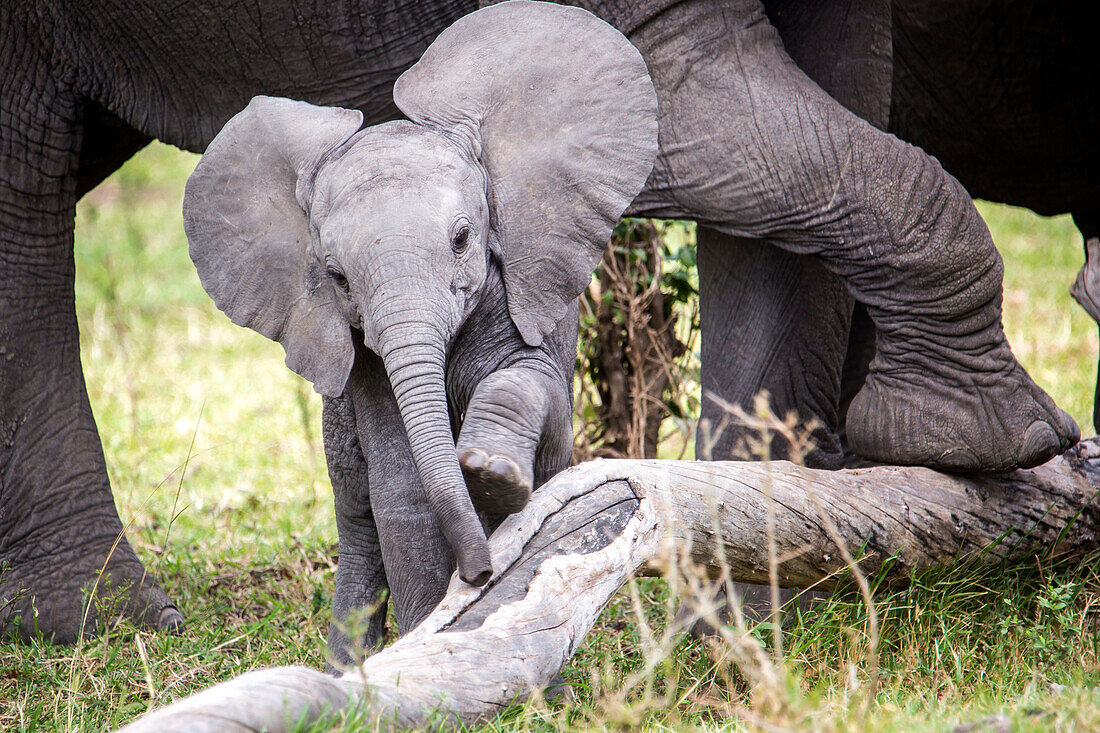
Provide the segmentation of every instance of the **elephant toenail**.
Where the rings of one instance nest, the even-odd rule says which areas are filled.
[[[161,611],[157,625],[157,630],[177,634],[184,630],[184,620],[182,615],[175,607],[169,606]]]
[[[1062,444],[1063,451],[1068,449],[1079,442],[1081,437],[1080,429],[1075,420],[1064,410],[1058,409],[1058,414],[1061,419],[1063,427],[1062,433],[1066,436]]]
[[[489,467],[490,471],[508,479],[514,481],[518,480],[518,469],[513,462],[503,458],[496,458]]]
[[[1029,426],[1024,435],[1019,458],[1020,468],[1029,468],[1041,464],[1055,455],[1058,451],[1061,444],[1058,436],[1050,425],[1043,421],[1035,421]]]
[[[483,467],[486,461],[487,457],[482,451],[474,449],[466,449],[459,453],[459,459],[462,466],[468,469],[474,470]]]

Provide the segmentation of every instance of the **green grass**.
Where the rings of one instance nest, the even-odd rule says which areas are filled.
[[[254,667],[292,663],[322,666],[333,582],[336,534],[319,430],[320,401],[307,384],[283,367],[280,347],[229,323],[204,295],[188,257],[179,214],[184,180],[198,158],[155,144],[80,203],[77,233],[78,300],[85,371],[120,511],[132,543],[184,612],[189,627],[181,636],[156,635],[121,624],[74,647],[0,644],[0,730],[97,730],[116,727],[142,712]],[[954,724],[1005,713],[1019,730],[1100,730],[1100,657],[1097,646],[1100,575],[1095,562],[1068,567],[1026,563],[992,569],[957,568],[921,578],[908,590],[878,589],[880,688],[873,703],[866,704],[866,612],[856,593],[843,593],[792,624],[785,634],[785,656],[771,683],[761,684],[731,662],[730,647],[665,636],[676,604],[663,580],[637,581],[638,607],[626,590],[618,595],[566,671],[575,699],[516,707],[484,727],[488,730],[553,730],[566,728],[899,730],[949,730]],[[1080,238],[1067,216],[1044,220],[1025,211],[982,203],[981,209],[1006,260],[1005,326],[1017,354],[1035,378],[1090,433],[1098,330],[1065,293],[1083,259]],[[770,644],[770,632],[755,631],[760,644]],[[335,721],[346,730],[363,721]],[[1067,686],[1055,696],[1047,683]]]
[[[1084,436],[1093,436],[1092,411],[1098,344],[1097,326],[1067,293],[1084,261],[1082,238],[1068,215],[1044,218],[1024,209],[979,201],[979,208],[1005,261],[1004,327],[1016,355],[1038,384],[1046,390],[1060,406],[1076,419]]]

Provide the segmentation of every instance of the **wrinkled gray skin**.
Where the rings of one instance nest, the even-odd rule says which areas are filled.
[[[867,12],[844,18],[796,1],[767,3],[767,12],[799,66],[838,101],[869,122],[927,150],[975,196],[1027,207],[1046,216],[1071,212],[1086,241],[1087,259],[1073,294],[1094,318],[1100,315],[1100,140],[1095,131],[1100,112],[1100,59],[1093,51],[1084,9],[1021,2],[991,13],[987,3],[938,0],[896,0],[888,9],[885,3],[862,3]],[[703,343],[703,389],[748,408],[759,390],[768,390],[776,414],[794,413],[820,425],[808,464],[831,469],[858,460],[845,437],[845,414],[862,386],[875,352],[875,323],[842,282],[815,258],[798,257],[766,241],[732,239],[708,228],[700,230],[701,319],[706,333]],[[741,432],[730,427],[713,443],[713,459],[743,457]],[[716,424],[723,416],[716,402],[704,400],[703,419]],[[859,51],[875,45],[892,47],[892,59],[867,55]],[[787,457],[788,445],[777,437],[772,457]],[[739,369],[708,369],[708,364],[722,364],[722,354]]]
[[[577,301],[615,223],[647,180],[657,151],[657,100],[642,58],[620,33],[585,10],[518,1],[480,10],[451,25],[395,84],[395,102],[410,118],[360,129],[358,112],[258,96],[219,132],[188,182],[183,204],[184,225],[201,282],[227,316],[283,344],[287,363],[326,396],[325,433],[340,525],[341,556],[331,646],[337,662],[349,661],[345,620],[376,600],[384,576],[403,632],[420,621],[441,599],[454,566],[464,581],[481,586],[492,574],[485,532],[502,516],[524,508],[534,484],[567,465],[571,454],[571,377],[576,345]],[[360,643],[377,644],[386,607],[378,607]],[[573,57],[587,53],[585,76],[576,75]]]
[[[849,107],[888,108],[894,69],[889,18],[881,3],[822,2],[820,14],[786,24],[757,1],[615,2],[589,3],[639,48],[653,76],[660,107],[661,155],[631,213],[694,218],[717,237],[764,242],[763,252],[814,255],[805,266],[833,276],[846,295],[865,303],[879,345],[869,380],[851,404],[847,422],[850,446],[871,458],[962,468],[1000,468],[1037,463],[1075,440],[1076,431],[1013,361],[999,327],[1000,261],[965,191],[934,160],[851,114],[810,79],[841,95],[826,75],[851,69]],[[0,20],[0,282],[0,557],[11,564],[0,595],[24,585],[36,598],[39,628],[60,642],[75,638],[82,590],[121,531],[80,369],[73,291],[72,233],[75,202],[153,137],[200,152],[227,120],[259,93],[363,110],[369,125],[399,116],[391,97],[392,83],[454,19],[472,10],[472,2],[305,4],[239,5],[218,14],[204,1],[181,5],[168,29],[154,3],[15,1]],[[728,245],[700,252],[704,299],[704,321],[705,383],[733,397],[741,393],[715,375],[738,374],[737,357],[769,353],[769,345],[820,333],[830,338],[769,357],[799,405],[814,399],[828,412],[839,378],[832,343],[834,317],[827,304],[806,314],[796,286],[766,287],[777,268],[757,261],[750,284],[717,268]],[[107,566],[113,583],[144,582],[125,611],[148,625],[175,626],[181,618],[124,541]],[[758,286],[760,345],[740,348],[725,326]],[[932,129],[946,119],[981,131],[1015,118],[981,112],[969,94],[944,98],[967,99],[966,113],[920,115]],[[871,45],[828,34],[829,43],[811,42],[830,28],[864,29],[880,29]],[[1049,18],[1051,3],[1013,6],[1013,18]],[[829,381],[823,386],[798,375],[818,358]],[[1095,142],[1063,136],[1064,149],[1095,151]],[[818,282],[796,268],[774,282]],[[1088,23],[1051,18],[1050,28],[1085,29]],[[989,85],[990,75],[968,79],[966,71],[949,78]],[[946,28],[954,39],[970,38],[970,27]],[[756,355],[743,368],[752,375],[766,359]],[[1080,105],[1079,88],[1055,98]],[[827,50],[855,49],[839,62]],[[1029,27],[1035,38],[1049,37],[1047,27]],[[726,256],[731,266],[754,257]],[[932,7],[928,18],[942,17],[944,7]],[[1071,112],[1052,102],[1045,110]]]

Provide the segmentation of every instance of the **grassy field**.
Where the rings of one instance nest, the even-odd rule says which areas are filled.
[[[118,726],[142,712],[254,667],[293,662],[322,667],[333,581],[336,534],[319,430],[320,401],[310,386],[284,368],[280,347],[227,322],[203,292],[188,257],[179,214],[183,182],[198,157],[153,145],[80,203],[77,228],[77,296],[85,371],[122,519],[140,556],[162,581],[188,619],[181,636],[161,636],[122,625],[106,630],[75,648],[0,644],[0,730],[106,729]],[[1095,562],[1067,568],[1039,562],[979,571],[963,567],[916,579],[912,589],[874,594],[881,625],[877,657],[881,683],[873,701],[867,698],[867,614],[856,593],[841,593],[786,630],[784,658],[760,675],[735,664],[729,647],[666,636],[676,601],[662,581],[644,580],[619,595],[564,673],[574,690],[571,700],[519,706],[485,727],[494,730],[727,728],[761,730],[938,730],[1003,714],[1015,730],[1100,730],[1100,656],[1097,642],[1100,572]],[[1025,211],[985,204],[980,206],[1006,259],[1005,327],[1017,354],[1034,377],[1090,434],[1098,330],[1066,293],[1083,259],[1080,237],[1067,217],[1043,219]],[[771,632],[757,630],[761,645],[770,644]]]

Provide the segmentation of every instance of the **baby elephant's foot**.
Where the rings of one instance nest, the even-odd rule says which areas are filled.
[[[851,404],[847,419],[847,432],[851,447],[864,457],[888,463],[921,465],[952,472],[988,471],[1001,472],[1036,466],[1067,450],[1080,439],[1078,425],[1039,388],[1010,354],[998,357],[999,368],[987,371],[941,364],[892,366],[887,359],[884,368],[873,368],[865,384]]]
[[[468,447],[459,451],[459,459],[474,506],[478,509],[493,514],[510,514],[522,510],[530,499],[533,481],[532,458],[515,458],[499,454],[490,454],[487,449]]]
[[[521,511],[529,500],[542,464],[535,465],[548,444],[566,443],[566,466],[571,439],[567,424],[571,414],[564,391],[543,373],[519,367],[511,367],[491,374],[479,383],[465,412],[457,446],[459,457],[473,504],[480,511],[495,515],[503,515]]]

